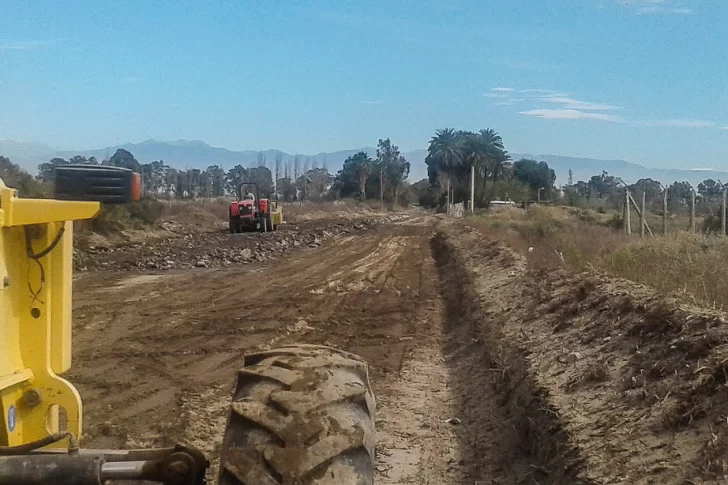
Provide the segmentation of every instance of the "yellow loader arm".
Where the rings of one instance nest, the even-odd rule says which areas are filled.
[[[38,440],[59,431],[59,410],[63,409],[66,430],[79,437],[81,432],[81,401],[75,387],[57,375],[69,370],[71,363],[71,301],[73,220],[92,218],[99,212],[100,204],[96,202],[83,202],[25,199],[16,198],[16,190],[8,188],[0,180],[0,299],[2,310],[0,321],[0,405],[5,426],[0,426],[0,443],[12,446]]]
[[[119,451],[78,450],[78,442],[82,429],[82,406],[79,394],[72,384],[59,376],[71,367],[71,344],[73,221],[94,217],[100,210],[100,202],[124,203],[139,200],[139,176],[129,170],[99,166],[66,166],[56,169],[55,199],[21,199],[0,180],[0,325],[0,484],[100,484],[115,478],[152,480],[177,485],[203,483],[207,461],[199,451],[180,446],[168,449]]]

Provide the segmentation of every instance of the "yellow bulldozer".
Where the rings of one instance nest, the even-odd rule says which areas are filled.
[[[117,481],[148,481],[174,485],[205,485],[209,460],[201,451],[183,444],[161,449],[115,450],[83,449],[79,441],[82,433],[82,401],[76,388],[60,376],[71,368],[73,221],[92,218],[99,212],[102,203],[132,203],[140,198],[140,176],[129,170],[107,166],[69,165],[56,168],[54,199],[24,199],[0,180],[0,278],[2,282],[0,329],[0,485],[95,485]],[[370,485],[373,481],[375,399],[370,387],[367,364],[355,355],[322,346],[292,346],[245,355],[235,380],[224,437],[220,449],[218,483],[228,485]]]

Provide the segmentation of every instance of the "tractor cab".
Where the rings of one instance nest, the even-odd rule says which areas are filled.
[[[276,202],[272,202],[266,198],[259,198],[257,185],[254,183],[242,183],[238,186],[237,195],[237,201],[231,203],[229,213],[229,229],[230,233],[238,233],[248,230],[261,231],[265,232],[276,230],[282,221],[282,213]],[[243,187],[247,185],[252,186],[255,191],[254,197],[250,190],[246,188],[243,194]]]

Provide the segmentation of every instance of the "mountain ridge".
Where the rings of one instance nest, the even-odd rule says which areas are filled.
[[[0,139],[0,155],[4,155],[20,165],[31,173],[36,173],[38,165],[54,157],[67,158],[77,155],[88,157],[93,156],[100,160],[108,158],[118,149],[129,150],[142,164],[157,160],[164,160],[168,165],[181,169],[198,168],[203,169],[211,165],[218,165],[227,169],[239,164],[245,166],[257,163],[259,150],[232,150],[211,145],[201,140],[180,139],[168,141],[149,138],[138,143],[128,143],[96,149],[76,150],[56,150],[46,144],[35,142],[21,142]],[[651,178],[669,184],[675,181],[687,181],[694,185],[708,178],[728,180],[728,171],[697,169],[673,169],[651,168],[632,162],[616,159],[609,160],[548,154],[536,155],[525,153],[511,153],[513,159],[527,158],[546,161],[557,174],[557,186],[568,183],[568,172],[572,169],[574,181],[585,180],[604,171],[621,178],[629,184],[641,178]],[[299,154],[303,157],[301,164],[307,156],[320,167],[325,161],[332,174],[338,171],[346,158],[360,151],[364,151],[372,157],[376,156],[376,148],[368,146],[360,148],[319,153],[312,155]],[[412,165],[409,180],[413,182],[427,177],[427,168],[424,162],[427,152],[426,148],[402,153]],[[284,162],[292,159],[296,156],[281,150],[268,149],[261,151],[269,166],[273,165],[276,154],[280,152]]]

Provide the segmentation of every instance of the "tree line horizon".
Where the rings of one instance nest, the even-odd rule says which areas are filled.
[[[520,200],[529,199],[558,200],[569,205],[577,205],[596,200],[618,206],[625,186],[639,196],[644,190],[648,205],[662,200],[663,184],[650,178],[643,178],[632,184],[623,184],[619,178],[604,172],[595,175],[586,181],[573,181],[573,175],[570,169],[568,183],[556,190],[556,173],[546,162],[529,159],[512,160],[500,135],[491,128],[472,131],[443,128],[436,131],[429,141],[426,156],[427,178],[412,183],[408,180],[410,164],[388,137],[378,140],[375,158],[362,151],[348,157],[336,174],[331,174],[325,157],[321,163],[315,158],[297,155],[284,161],[281,151],[270,161],[260,151],[256,161],[247,167],[239,164],[227,170],[218,165],[211,165],[204,169],[178,169],[166,164],[163,160],[141,163],[127,150],[119,149],[108,159],[100,161],[93,157],[75,156],[68,159],[54,158],[38,165],[38,175],[34,177],[5,157],[0,156],[0,174],[9,186],[14,179],[23,196],[47,196],[56,166],[70,164],[87,164],[110,165],[132,169],[141,173],[144,194],[151,197],[187,199],[235,195],[239,182],[255,182],[262,196],[281,198],[284,202],[343,198],[378,199],[388,202],[403,202],[405,198],[427,207],[443,207],[446,199],[446,187],[450,186],[453,202],[468,201],[472,176],[475,207],[487,208],[492,200],[503,199]],[[694,190],[699,203],[714,202],[721,197],[723,186],[713,179],[706,179],[695,188],[690,183],[677,181],[668,186],[668,203],[672,211],[688,204]]]

